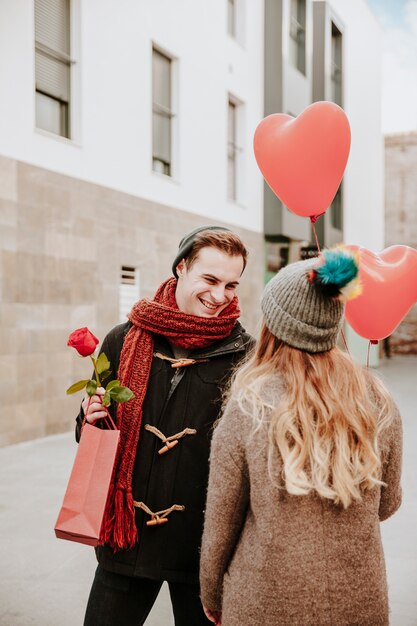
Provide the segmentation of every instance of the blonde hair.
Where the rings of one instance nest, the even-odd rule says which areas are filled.
[[[299,350],[279,341],[264,325],[254,352],[246,363],[234,376],[228,397],[237,401],[241,410],[252,418],[255,433],[266,421],[269,427],[268,465],[271,478],[273,453],[278,450],[282,459],[282,476],[287,492],[294,495],[306,495],[312,491],[346,508],[355,500],[361,500],[363,491],[381,483],[380,478],[381,461],[378,440],[379,433],[387,427],[394,413],[393,401],[381,381],[353,361],[351,357],[337,348],[322,353],[312,354]],[[269,399],[265,389],[275,380],[282,388],[277,406]]]

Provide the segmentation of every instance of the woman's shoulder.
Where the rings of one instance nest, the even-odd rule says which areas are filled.
[[[399,419],[399,411],[395,401],[384,381],[376,372],[366,370],[365,373],[367,388],[369,398],[377,411],[384,416],[384,420],[385,424],[382,424],[380,430],[384,430],[384,427],[388,427],[393,422]]]

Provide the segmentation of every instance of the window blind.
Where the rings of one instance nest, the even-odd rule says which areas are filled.
[[[70,0],[35,0],[35,60],[36,90],[68,103],[70,98],[70,66],[71,62],[70,51]]]
[[[119,289],[119,322],[125,322],[127,318],[126,317],[135,303],[139,300],[140,294],[140,272],[135,267],[129,266],[122,266],[121,271]]]

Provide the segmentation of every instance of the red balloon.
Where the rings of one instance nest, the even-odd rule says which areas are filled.
[[[356,298],[347,302],[346,307],[346,319],[354,330],[361,336],[367,339],[376,341],[385,338],[390,335],[404,318],[417,299],[417,250],[406,245],[394,245],[384,250],[378,255],[362,247],[348,245],[349,249],[359,251],[360,257],[360,264],[359,277],[363,286],[363,293]]]
[[[350,126],[344,111],[335,103],[323,101],[314,103],[305,109],[297,118],[284,114],[273,114],[262,120],[255,131],[254,140],[254,152],[259,167],[267,183],[284,204],[295,214],[306,217],[317,216],[325,212],[330,205],[340,184],[346,165],[350,148]]]

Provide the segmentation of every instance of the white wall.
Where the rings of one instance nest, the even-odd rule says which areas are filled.
[[[227,36],[227,0],[73,0],[75,28],[79,29],[79,44],[73,52],[77,60],[75,87],[76,136],[74,141],[53,137],[35,129],[34,106],[34,21],[32,0],[0,0],[0,153],[7,156],[204,216],[211,221],[218,219],[256,231],[262,231],[262,180],[253,157],[252,140],[255,127],[263,116],[263,1],[241,0],[245,15],[243,45]],[[151,58],[152,42],[178,59],[178,133],[176,177],[172,179],[151,172]],[[227,102],[229,93],[245,103],[242,163],[242,199],[239,205],[227,201]]]
[[[351,152],[345,174],[344,237],[345,243],[361,245],[375,252],[381,251],[384,246],[384,167],[383,138],[381,130],[381,80],[382,34],[379,24],[367,5],[366,0],[330,0],[329,4],[345,28],[343,34],[344,42],[343,57],[345,82],[344,87],[344,109],[350,121],[352,136]]]

